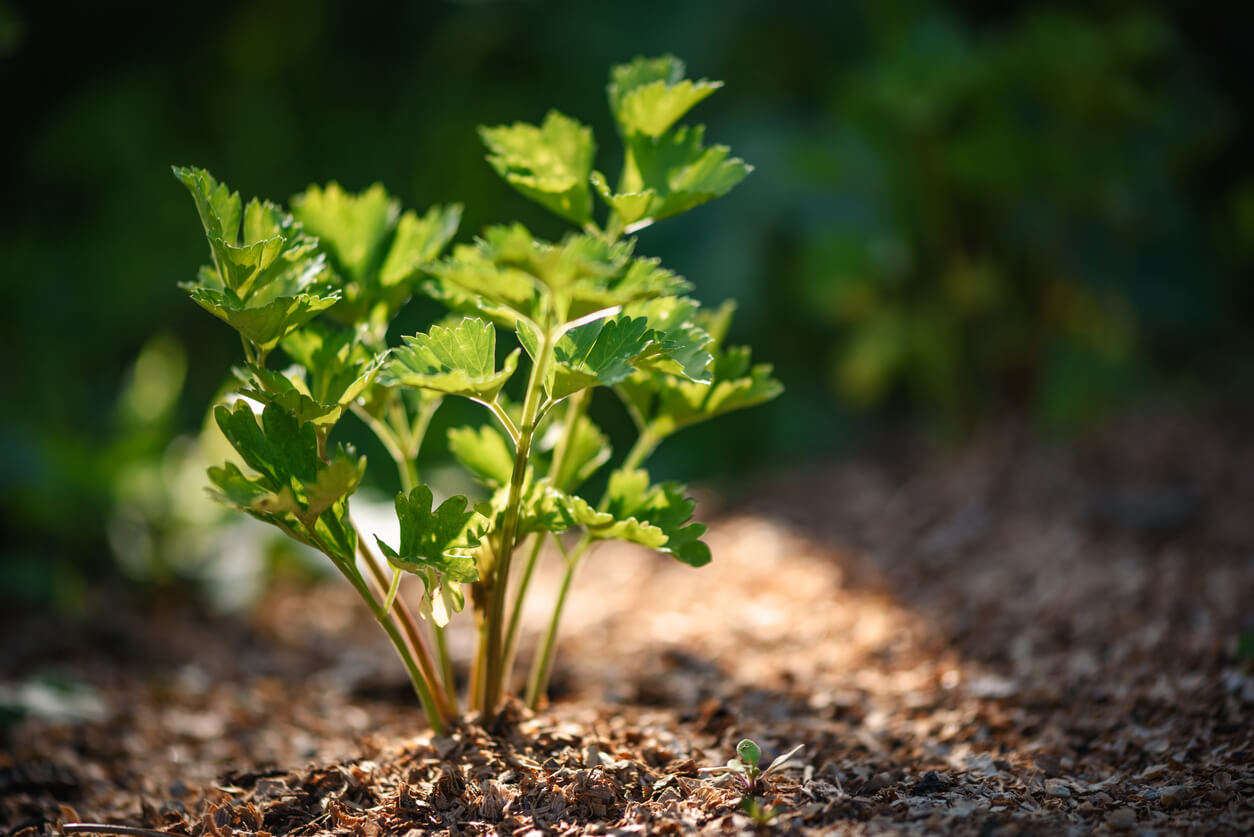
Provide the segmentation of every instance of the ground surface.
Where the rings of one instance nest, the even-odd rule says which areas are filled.
[[[1254,636],[1254,443],[1245,420],[1128,417],[1100,435],[1066,446],[1034,442],[1009,429],[947,453],[899,442],[850,462],[765,479],[753,487],[753,503],[708,504],[714,565],[695,571],[628,548],[606,548],[584,565],[568,615],[551,710],[535,716],[517,709],[489,732],[469,724],[446,737],[430,737],[392,658],[365,614],[339,586],[274,591],[250,618],[230,619],[176,606],[162,612],[105,614],[77,627],[6,617],[1,674],[10,689],[51,660],[90,690],[61,708],[78,721],[28,720],[9,728],[0,755],[0,832],[59,834],[58,821],[112,822],[182,834],[659,834],[752,832],[733,785],[698,770],[726,762],[741,737],[755,737],[769,756],[804,743],[794,767],[779,774],[765,797],[782,811],[766,830],[804,834],[1254,834],[1254,663],[1241,638]],[[533,599],[542,606],[555,582],[546,576]]]

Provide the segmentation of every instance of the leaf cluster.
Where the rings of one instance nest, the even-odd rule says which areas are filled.
[[[613,70],[607,92],[624,151],[616,188],[593,165],[596,144],[591,129],[555,111],[540,123],[481,128],[489,162],[511,186],[577,227],[558,242],[543,241],[519,224],[494,226],[443,256],[461,218],[458,206],[405,211],[378,183],[355,195],[332,183],[293,197],[290,212],[254,199],[241,209],[240,197],[199,168],[174,170],[196,201],[213,260],[187,288],[194,300],[240,331],[246,362],[235,371],[239,402],[214,414],[248,472],[233,462],[211,471],[216,496],[327,554],[373,606],[386,629],[402,571],[423,579],[421,613],[431,620],[443,655],[440,630],[465,604],[468,584],[479,616],[481,653],[471,704],[490,713],[500,700],[527,580],[545,537],[555,537],[571,572],[590,543],[614,538],[656,549],[694,567],[711,561],[702,524],[692,522],[694,504],[678,482],[653,483],[643,462],[662,440],[687,426],[775,397],[780,390],[768,367],[751,363],[748,350],[723,345],[732,307],[706,311],[686,295],[690,283],[637,252],[631,232],[725,194],[751,171],[724,146],[704,146],[704,126],[679,125],[680,118],[721,84],[684,79],[682,62],[670,56],[636,60]],[[357,568],[357,557],[375,560],[350,520],[348,499],[363,478],[366,460],[341,447],[328,454],[328,437],[350,411],[368,425],[393,458],[404,489],[395,501],[400,543],[376,543],[395,573],[382,605]],[[460,495],[436,504],[436,491],[419,481],[416,462],[431,416],[446,397],[466,398],[486,408],[486,423],[449,432],[451,454],[484,486],[485,499],[476,505]],[[608,439],[586,414],[595,391],[614,391],[638,425],[639,439],[611,474],[599,500],[582,494],[589,478],[613,458]],[[415,291],[445,302],[452,316],[389,347],[388,327]],[[455,692],[424,663],[422,643],[410,636],[411,674],[424,701]],[[514,603],[511,627],[503,623],[511,557],[528,537],[534,545]],[[266,361],[279,348],[288,364],[275,368]],[[560,537],[569,531],[580,537],[572,551]],[[549,658],[560,602],[542,658]],[[593,192],[605,210],[598,224]],[[541,690],[548,671],[533,672]]]

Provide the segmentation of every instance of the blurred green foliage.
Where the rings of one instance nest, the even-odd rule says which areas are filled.
[[[788,396],[661,454],[663,474],[713,470],[726,476],[832,449],[866,416],[916,415],[966,429],[1005,408],[1030,413],[1047,426],[1074,426],[1145,392],[1184,391],[1196,396],[1250,378],[1254,203],[1244,35],[1254,11],[1206,2],[1167,5],[1129,0],[1069,4],[909,1],[731,0],[721,3],[425,2],[270,0],[200,7],[0,2],[0,84],[10,173],[0,211],[0,343],[11,363],[0,409],[0,518],[6,594],[69,602],[120,553],[152,580],[193,547],[167,536],[184,526],[180,475],[239,346],[176,288],[205,247],[169,165],[203,164],[246,192],[283,202],[309,185],[337,181],[354,193],[381,181],[408,206],[464,203],[461,242],[487,224],[516,217],[550,238],[561,226],[502,183],[485,159],[475,126],[541,121],[546,108],[604,114],[603,67],[638,54],[680,53],[696,75],[724,79],[730,92],[696,106],[701,120],[756,167],[734,204],[709,206],[641,235],[641,248],[690,278],[704,303],[740,299],[734,342],[750,342],[786,383]],[[439,315],[439,305],[419,300],[401,315],[400,334]],[[593,416],[611,431],[629,421],[616,414]],[[604,137],[614,130],[607,115],[590,127]]]
[[[1139,10],[1102,20],[1058,10],[1031,10],[995,33],[980,32],[927,8],[876,17],[871,29],[876,48],[869,60],[849,70],[833,90],[834,135],[823,145],[807,143],[806,155],[830,162],[827,190],[857,204],[858,216],[814,231],[800,248],[803,296],[837,328],[831,356],[834,386],[855,404],[873,404],[902,389],[911,403],[965,420],[995,407],[1026,405],[1050,425],[1073,425],[1119,402],[1142,373],[1138,333],[1206,316],[1178,306],[1180,273],[1156,271],[1149,262],[1165,248],[1188,252],[1199,221],[1182,190],[1188,173],[1221,138],[1220,105],[1187,83],[1173,63],[1174,39],[1160,17]],[[1194,286],[1192,303],[1214,305],[1213,288]]]

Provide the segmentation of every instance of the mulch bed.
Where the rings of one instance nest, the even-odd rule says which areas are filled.
[[[214,616],[191,604],[121,611],[98,608],[89,621],[63,625],[38,617],[5,616],[0,678],[11,689],[53,666],[83,692],[65,720],[28,719],[6,729],[0,751],[0,832],[57,835],[68,822],[111,823],[183,835],[268,834],[683,834],[775,832],[805,834],[1254,834],[1254,664],[1240,638],[1254,636],[1254,441],[1247,418],[1152,415],[1126,417],[1098,434],[1063,446],[1004,427],[954,450],[899,439],[851,461],[763,478],[711,515],[714,565],[697,571],[625,546],[605,546],[582,566],[567,614],[550,709],[535,715],[514,704],[487,730],[469,721],[445,736],[431,736],[377,627],[340,584],[275,589],[245,617]],[[740,811],[740,795],[730,780],[701,770],[726,763],[743,737],[757,739],[768,756],[806,745],[762,799],[779,813],[763,827]],[[546,573],[536,581],[529,635],[538,630],[558,578]],[[470,656],[464,625],[452,638],[455,657]]]

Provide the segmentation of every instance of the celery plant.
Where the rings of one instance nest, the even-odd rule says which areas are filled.
[[[404,213],[380,185],[354,195],[333,184],[294,197],[290,211],[255,200],[247,204],[201,169],[175,169],[197,203],[213,260],[187,288],[194,300],[240,332],[246,364],[236,370],[240,400],[215,409],[216,420],[249,472],[232,463],[209,471],[216,496],[326,554],[371,608],[401,657],[434,730],[442,730],[460,711],[443,629],[470,592],[479,635],[468,704],[487,718],[495,713],[507,688],[526,591],[544,544],[551,539],[566,562],[563,583],[526,687],[529,704],[539,703],[549,678],[561,614],[575,569],[593,544],[609,538],[636,542],[698,567],[711,559],[683,485],[652,482],[644,462],[662,441],[687,426],[775,397],[781,389],[765,365],[752,366],[748,350],[724,346],[732,306],[706,311],[688,296],[688,282],[635,251],[634,232],[729,192],[751,169],[722,146],[704,146],[702,126],[676,125],[686,112],[721,85],[686,79],[681,61],[669,56],[614,67],[607,92],[624,148],[616,187],[592,167],[595,145],[591,129],[555,111],[540,124],[481,128],[490,163],[510,185],[577,227],[557,243],[540,240],[520,225],[497,226],[442,256],[461,218],[459,206]],[[328,438],[347,412],[364,421],[393,459],[403,489],[395,501],[401,543],[367,545],[354,524],[348,506],[367,465],[350,447],[328,448]],[[431,417],[447,397],[463,397],[484,406],[484,424],[451,430],[448,448],[491,496],[474,506],[458,495],[435,506],[432,489],[421,482],[416,464]],[[612,458],[608,440],[586,412],[596,390],[616,392],[637,426],[637,439],[596,501],[580,493],[589,477]],[[391,321],[415,292],[438,298],[453,312],[446,321],[388,346]],[[423,582],[419,613],[429,624],[429,636],[397,591],[406,572]],[[505,395],[521,368],[526,369],[519,401]],[[276,348],[287,358],[281,369],[267,363]],[[527,545],[516,574],[513,557]]]

